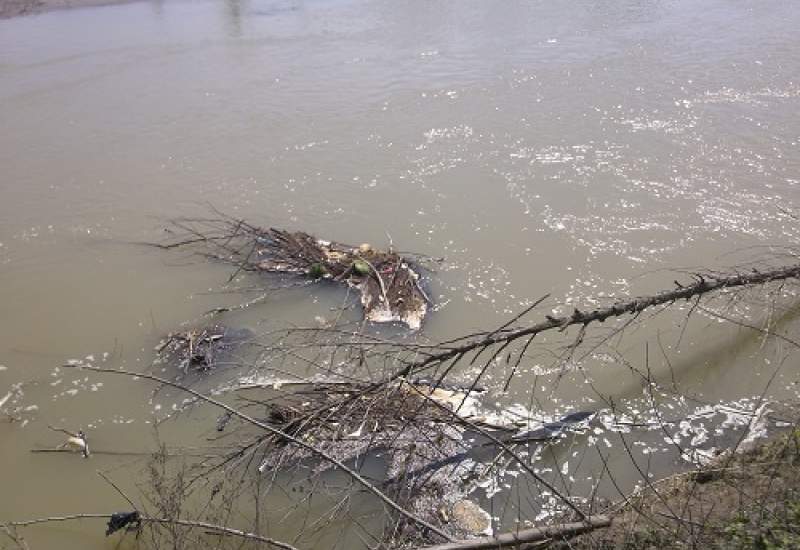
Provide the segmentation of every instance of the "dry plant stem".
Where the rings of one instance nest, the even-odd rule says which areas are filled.
[[[203,529],[217,533],[233,536],[265,543],[284,550],[298,550],[295,546],[253,533],[200,521],[195,521],[176,519],[155,518],[140,515],[139,519],[143,523],[168,524]],[[21,521],[5,522],[0,522],[0,526],[6,527],[24,527],[38,524],[86,519],[109,519],[113,514],[105,513],[85,513],[60,516],[54,516]]]
[[[26,542],[21,536],[17,534],[15,528],[7,525],[0,524],[0,526],[5,534],[10,540],[17,549],[22,550],[29,550],[29,547]]]
[[[292,442],[296,445],[309,451],[336,466],[362,485],[386,504],[402,515],[426,529],[448,541],[453,541],[451,536],[405,509],[378,489],[366,479],[358,473],[327,453],[291,435],[253,418],[226,404],[177,383],[151,375],[122,370],[76,365],[64,365],[65,368],[75,368],[97,372],[120,375],[151,380],[183,391],[201,400],[216,406],[247,422],[273,434]]]
[[[379,271],[375,267],[372,263],[362,256],[358,256],[358,258],[366,263],[370,267],[376,278],[379,283],[381,290],[384,303],[388,306],[389,302],[387,294],[386,287]]]
[[[422,550],[487,550],[508,547],[517,547],[524,544],[576,535],[599,528],[608,527],[611,523],[611,519],[606,516],[599,515],[586,518],[586,521],[536,528],[501,534],[496,536],[483,538],[462,540],[423,548]]]
[[[583,312],[576,309],[572,315],[559,317],[548,316],[546,320],[526,328],[515,330],[497,330],[474,341],[427,357],[423,360],[409,364],[392,378],[396,379],[443,362],[476,349],[513,341],[525,337],[529,337],[554,328],[563,330],[573,325],[587,325],[593,322],[603,322],[608,319],[628,314],[638,314],[647,309],[655,306],[688,299],[721,289],[756,285],[793,278],[800,278],[800,264],[770,270],[716,277],[696,275],[697,282],[686,286],[679,285],[675,290],[665,291],[650,296],[637,298],[588,312]]]
[[[100,471],[95,472],[110,485],[115,489],[115,491],[127,501],[135,511],[139,511],[136,505],[128,495],[124,492],[106,475]]]

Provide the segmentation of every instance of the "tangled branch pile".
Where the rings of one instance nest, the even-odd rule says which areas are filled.
[[[240,220],[221,217],[217,219],[175,222],[181,234],[178,241],[157,245],[168,249],[191,246],[204,246],[206,255],[236,265],[238,271],[247,271],[294,275],[346,284],[360,291],[365,320],[381,323],[399,321],[414,330],[419,329],[426,314],[430,300],[421,285],[420,276],[413,261],[391,249],[387,251],[378,250],[365,243],[357,247],[320,239],[301,231],[292,232],[274,228],[261,228]]]
[[[291,469],[303,462],[310,464],[315,475],[334,468],[333,462],[316,460],[321,452],[344,463],[362,463],[370,457],[380,457],[386,466],[386,478],[380,489],[414,515],[456,537],[466,537],[490,533],[490,516],[475,503],[466,498],[478,474],[477,462],[469,454],[476,446],[471,434],[454,424],[452,411],[458,410],[461,416],[476,418],[477,394],[457,389],[433,388],[422,383],[402,381],[370,391],[366,384],[347,383],[303,385],[272,400],[262,401],[267,422],[276,428],[277,433],[260,434],[256,447],[260,462],[259,472]],[[418,526],[401,520],[390,538],[406,542],[410,539],[427,540],[430,533],[418,532]],[[316,450],[300,449],[282,434],[304,441]]]
[[[203,373],[234,362],[236,356],[249,341],[253,337],[253,333],[247,329],[236,329],[216,324],[205,327],[201,327],[185,331],[170,333],[166,335],[155,349],[157,356],[154,363],[173,366],[186,374],[190,372]]]

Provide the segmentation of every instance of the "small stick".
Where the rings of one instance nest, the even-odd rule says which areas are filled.
[[[429,305],[433,305],[432,301],[425,292],[422,288],[417,279],[412,277],[412,278],[417,289]]]
[[[63,428],[57,427],[55,427],[51,425],[47,425],[48,428],[54,431],[60,432],[71,437],[79,438],[78,434],[70,431]]]
[[[88,441],[86,436],[81,429],[76,434],[65,429],[55,427],[48,425],[47,427],[52,430],[63,433],[69,436],[66,442],[63,443],[56,448],[59,450],[65,450],[70,449],[80,450],[84,458],[88,458],[90,456]]]
[[[101,477],[115,489],[117,493],[121,495],[131,506],[136,512],[139,512],[138,507],[134,503],[114,482],[102,472],[98,470],[96,473]]]
[[[92,450],[92,455],[126,456],[152,456],[153,452],[135,451],[114,451]],[[173,457],[177,456],[181,457],[204,458],[217,458],[219,455],[181,452],[179,453],[168,453],[167,456]],[[35,448],[28,451],[32,453],[69,453],[73,455],[74,451],[63,448]]]

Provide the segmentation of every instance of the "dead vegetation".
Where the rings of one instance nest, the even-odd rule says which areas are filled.
[[[399,254],[390,246],[388,250],[379,250],[366,243],[354,246],[321,239],[300,231],[293,232],[275,228],[264,228],[220,215],[217,219],[185,220],[175,223],[174,240],[157,245],[165,249],[192,248],[207,256],[236,265],[232,278],[242,271],[287,275],[344,284],[360,291],[365,320],[377,323],[402,322],[413,330],[420,329],[431,301],[424,289],[416,256]]]
[[[186,331],[170,333],[155,348],[156,356],[155,364],[168,365],[184,374],[195,373],[203,373],[232,364],[236,364],[236,357],[251,340],[253,335],[248,329],[234,329],[216,324]]]
[[[645,310],[669,306],[680,300],[698,300],[708,294],[767,284],[798,277],[800,266],[727,274],[697,274],[691,282],[657,294],[558,317],[546,315],[543,320],[520,326],[524,315],[529,315],[542,300],[499,328],[433,346],[382,339],[359,332],[342,331],[338,328],[294,329],[272,336],[272,343],[261,343],[262,383],[229,388],[240,404],[227,411],[237,418],[264,419],[224,426],[225,435],[238,441],[236,449],[209,468],[229,472],[247,463],[261,475],[293,471],[323,479],[327,472],[343,471],[383,501],[389,521],[378,539],[380,548],[411,548],[441,543],[469,548],[471,543],[503,545],[515,542],[498,537],[482,543],[481,535],[492,534],[495,523],[485,510],[486,502],[471,496],[477,484],[490,482],[499,470],[513,464],[538,487],[539,494],[553,495],[568,525],[577,520],[581,528],[562,528],[559,522],[551,531],[533,531],[530,541],[571,536],[587,528],[605,526],[606,520],[576,506],[567,489],[540,475],[528,461],[529,446],[568,436],[572,424],[591,420],[593,414],[577,411],[558,421],[536,425],[533,418],[502,419],[485,408],[479,388],[485,374],[503,356],[512,378],[532,340],[540,334],[578,328],[574,342],[559,360],[565,360],[588,339],[587,326],[627,316],[635,321]],[[268,373],[275,366],[289,362],[305,364],[310,372],[325,375],[325,379],[291,381]],[[359,473],[364,465],[377,459],[386,467],[381,480],[368,480]],[[471,365],[473,372],[465,383],[451,385],[461,362]],[[267,264],[282,272],[291,272],[288,262]],[[252,433],[253,424],[265,431]],[[320,257],[310,256],[314,266]],[[630,321],[620,323],[623,331]]]
[[[303,385],[272,400],[263,402],[266,419],[279,431],[312,444],[315,450],[296,448],[281,434],[270,434],[258,441],[259,471],[264,472],[295,468],[299,462],[310,460],[312,475],[318,475],[336,466],[329,462],[315,460],[320,452],[349,464],[358,464],[379,455],[386,466],[386,480],[379,484],[380,490],[419,519],[457,537],[468,537],[490,532],[490,521],[485,512],[467,498],[470,482],[479,476],[477,465],[468,455],[473,446],[465,436],[464,430],[453,423],[453,411],[464,401],[477,399],[463,390],[436,388],[403,380],[368,393],[366,385],[353,383]],[[398,523],[393,538],[400,539],[420,534],[419,526],[405,518]]]
[[[290,499],[280,513],[299,522],[291,541],[266,543],[291,548],[327,547],[315,537],[326,530],[341,535],[335,545],[354,547],[344,534],[353,531],[361,547],[377,549],[443,548],[494,548],[561,543],[586,532],[574,543],[585,546],[642,548],[669,544],[669,525],[675,526],[672,541],[689,540],[708,545],[731,527],[702,503],[694,508],[683,503],[750,468],[732,454],[727,464],[684,474],[682,487],[653,482],[631,447],[632,429],[668,434],[685,419],[665,419],[655,394],[661,389],[648,367],[630,370],[641,379],[642,393],[652,414],[648,418],[632,417],[608,396],[594,394],[597,410],[570,409],[548,418],[530,410],[506,409],[492,401],[511,386],[530,357],[531,346],[547,338],[554,375],[547,380],[557,385],[576,362],[604,347],[615,351],[623,334],[646,314],[656,315],[677,304],[689,304],[687,319],[699,311],[798,348],[790,337],[708,306],[714,296],[729,305],[741,301],[749,290],[760,293],[800,277],[800,264],[725,273],[704,272],[661,292],[567,313],[549,313],[531,321],[546,296],[501,326],[442,342],[428,342],[421,338],[385,338],[359,326],[292,327],[260,336],[251,374],[206,394],[173,379],[97,366],[72,365],[98,373],[136,377],[189,394],[187,408],[203,403],[223,410],[215,426],[209,428],[215,452],[195,465],[190,478],[158,474],[159,492],[178,495],[149,516],[175,517],[167,536],[184,537],[184,526],[188,494],[204,493],[219,527],[230,525],[230,513],[248,490],[254,494],[256,512],[245,538],[257,542],[262,535],[258,502],[288,493],[292,478],[314,487],[306,496]],[[367,320],[397,320],[418,328],[428,302],[417,275],[403,255],[321,241],[307,234],[259,228],[238,220],[221,219],[179,223],[180,235],[162,249],[186,248],[236,266],[232,278],[242,271],[275,274],[301,280],[328,280],[359,288]],[[601,414],[618,435],[645,489],[616,508],[600,507],[595,485],[582,492],[558,455],[560,445],[580,441],[590,450]],[[227,333],[222,326],[170,335],[157,353],[189,372],[214,368]],[[512,488],[503,476],[512,469],[516,479],[517,525],[498,515],[493,495]],[[594,482],[609,481],[623,494],[600,446],[594,445],[604,467]],[[759,464],[794,464],[784,450]],[[356,513],[356,500],[369,502],[370,513]],[[179,481],[183,490],[170,492],[168,478]],[[757,481],[752,488],[767,492],[772,485]],[[738,497],[754,497],[734,482]],[[742,432],[749,432],[757,416],[754,411]],[[549,468],[541,468],[544,453],[552,455]],[[769,479],[753,462],[753,476]],[[311,504],[322,499],[327,503],[322,512]],[[708,494],[711,505],[723,496]],[[493,387],[482,387],[492,373]],[[587,377],[587,391],[595,390]]]

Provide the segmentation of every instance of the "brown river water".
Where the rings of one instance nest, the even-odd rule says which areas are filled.
[[[102,469],[133,493],[142,474],[141,456],[30,454],[30,449],[54,446],[63,440],[47,424],[87,430],[94,448],[145,453],[155,448],[153,425],[180,397],[152,397],[152,385],[57,368],[71,359],[133,370],[149,368],[159,339],[215,307],[240,303],[255,295],[230,289],[257,285],[256,278],[241,277],[226,286],[230,268],[136,244],[161,239],[169,219],[209,215],[209,206],[260,224],[303,230],[340,242],[386,244],[446,259],[429,282],[437,306],[422,327],[424,338],[439,340],[499,325],[547,292],[547,308],[589,306],[672,286],[676,268],[726,267],[798,244],[798,222],[787,214],[800,199],[800,5],[784,1],[457,2],[330,0],[176,0],[59,11],[0,21],[0,397],[18,420],[0,423],[0,520],[123,509],[128,505],[94,472]],[[704,402],[753,412],[756,398],[797,399],[798,359],[751,333],[703,317],[682,329],[687,308],[638,326],[617,350],[642,365],[645,343],[659,336],[672,351],[672,376]],[[636,409],[642,382],[611,356],[585,358],[593,389],[579,376],[551,384],[544,352],[527,363],[509,391],[492,398],[503,406],[521,402],[540,412],[599,408],[596,391]],[[226,323],[259,332],[293,323],[307,326],[342,303],[344,292],[321,288],[275,293],[263,303],[226,317]],[[36,527],[25,532],[31,548],[111,548],[98,522]],[[615,445],[599,433],[559,452],[552,467],[570,476],[586,445],[607,446],[623,486],[637,482],[624,455],[614,459]],[[177,444],[197,445],[200,424],[216,414],[198,409],[162,426],[161,437]],[[647,451],[656,475],[672,472],[683,462],[659,449]],[[796,325],[796,310],[771,313],[787,331]],[[493,512],[499,524],[516,513],[506,504]],[[292,527],[277,522],[270,534],[291,536]],[[755,302],[741,305],[760,319],[764,310]],[[716,420],[733,426],[743,415],[721,415]],[[689,414],[700,405],[680,401],[674,405]],[[548,398],[533,408],[530,388]],[[598,461],[586,458],[584,478]],[[486,385],[503,381],[489,374]]]

